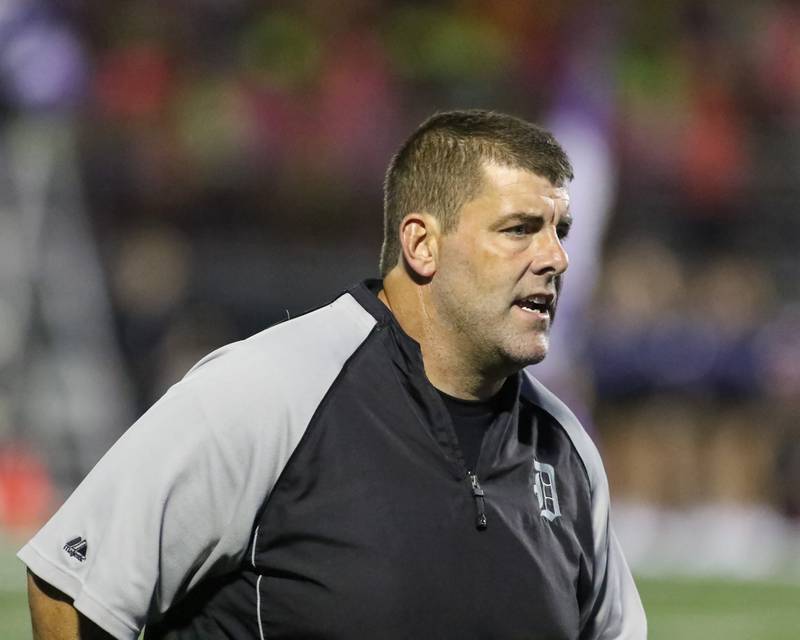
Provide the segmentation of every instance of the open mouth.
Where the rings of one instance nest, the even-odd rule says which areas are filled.
[[[549,317],[554,297],[548,294],[538,294],[515,301],[515,305],[517,306],[525,312]]]

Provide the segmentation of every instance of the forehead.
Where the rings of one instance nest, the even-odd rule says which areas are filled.
[[[476,199],[494,200],[496,204],[509,206],[523,210],[538,210],[543,207],[552,210],[566,211],[569,206],[569,194],[566,187],[555,185],[546,178],[525,169],[492,163],[484,163],[482,168],[483,178],[482,188]]]

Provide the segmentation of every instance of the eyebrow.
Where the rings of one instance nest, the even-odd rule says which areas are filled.
[[[539,222],[544,218],[543,214],[522,211],[507,214],[498,219],[493,226],[495,228],[500,228],[512,222]],[[573,222],[573,217],[569,212],[565,212],[558,220],[557,225],[564,225],[571,228]]]

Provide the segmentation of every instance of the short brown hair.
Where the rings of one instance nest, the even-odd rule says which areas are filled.
[[[380,272],[384,277],[397,263],[400,255],[399,226],[406,214],[413,212],[427,212],[439,220],[445,233],[454,229],[458,222],[457,215],[461,207],[477,195],[482,187],[482,166],[484,162],[492,162],[529,171],[547,179],[557,187],[574,178],[569,158],[550,132],[522,119],[502,113],[482,110],[462,110],[439,113],[426,120],[402,146],[392,159],[387,171],[384,184],[384,238],[380,261]]]

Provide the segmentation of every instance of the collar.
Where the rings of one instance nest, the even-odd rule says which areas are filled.
[[[414,412],[431,431],[439,444],[453,463],[452,469],[455,477],[461,479],[466,468],[449,411],[439,393],[430,382],[425,373],[420,345],[403,330],[391,311],[377,296],[382,287],[382,280],[366,280],[347,290],[360,305],[376,319],[377,323],[375,331],[383,333],[385,337],[382,341],[399,372],[401,381],[412,399]],[[499,410],[494,422],[485,435],[483,447],[487,449],[487,454],[481,453],[481,459],[486,458],[491,469],[502,456],[502,445],[509,437],[509,430],[514,428],[518,421],[520,390],[522,375],[518,373],[507,379],[497,397]]]
[[[367,279],[347,290],[358,303],[375,318],[380,328],[389,328],[393,335],[403,357],[399,365],[410,373],[420,374],[432,389],[434,388],[425,375],[420,344],[404,331],[391,311],[377,296],[383,287],[383,279]],[[499,405],[509,411],[515,403],[519,395],[522,377],[519,372],[508,378],[498,393]]]
[[[421,375],[427,380],[425,376],[420,344],[405,332],[391,311],[377,296],[383,287],[381,279],[368,279],[349,289],[348,293],[377,320],[378,330],[388,329],[391,333],[398,348],[400,358],[395,358],[399,366],[410,373]]]
[[[381,324],[397,323],[391,311],[377,296],[383,287],[383,283],[382,279],[367,279],[347,289],[347,292],[353,296],[357,301],[363,307]]]

